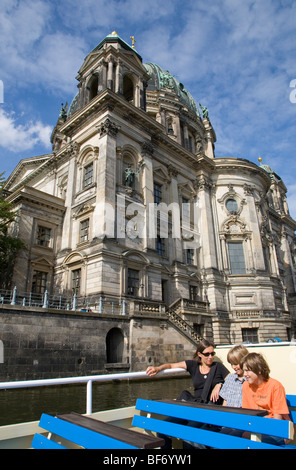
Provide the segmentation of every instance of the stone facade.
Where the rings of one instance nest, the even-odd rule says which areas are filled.
[[[62,109],[52,135],[53,153],[46,155],[22,160],[8,179],[6,187],[10,194],[7,199],[15,205],[20,217],[12,229],[26,242],[28,248],[16,261],[14,283],[19,291],[75,295],[79,299],[89,299],[88,304],[95,312],[100,298],[106,297],[120,302],[125,301],[139,310],[147,302],[161,310],[181,329],[190,328],[198,336],[206,336],[219,344],[252,340],[265,341],[277,335],[285,341],[295,334],[295,222],[289,215],[284,182],[269,167],[255,164],[245,159],[214,157],[216,136],[206,109],[200,113],[189,92],[170,74],[153,63],[144,64],[138,53],[113,32],[102,41],[86,58],[77,76],[79,92],[68,109]],[[147,352],[153,335],[152,328],[146,343],[142,334],[141,339]]]

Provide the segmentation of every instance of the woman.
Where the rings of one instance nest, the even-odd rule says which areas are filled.
[[[184,399],[187,401],[193,401],[203,403],[209,403],[207,402],[217,403],[219,399],[219,393],[225,378],[229,373],[226,367],[220,362],[214,362],[214,344],[204,339],[198,344],[193,360],[187,360],[177,363],[169,363],[158,366],[149,366],[146,371],[147,375],[152,376],[163,370],[168,369],[182,368],[188,371],[191,375],[194,388],[194,398],[189,392],[185,391],[180,395],[179,399]],[[165,441],[165,445],[162,449],[171,449],[172,444],[171,439],[167,436],[161,435]],[[204,446],[198,445],[191,443],[183,443],[183,448],[190,448],[195,447],[204,448]],[[188,424],[188,421],[170,418],[169,420],[181,424]],[[205,427],[202,423],[194,422],[196,423],[189,422],[196,427]]]
[[[214,403],[218,402],[219,398],[219,393],[225,378],[229,373],[228,369],[220,362],[214,362],[214,358],[215,354],[214,349],[214,344],[204,339],[199,342],[193,360],[187,360],[177,363],[169,363],[158,366],[149,366],[146,371],[146,375],[153,376],[162,370],[169,369],[182,368],[188,371],[192,378],[194,389],[194,401],[206,403],[210,401]]]

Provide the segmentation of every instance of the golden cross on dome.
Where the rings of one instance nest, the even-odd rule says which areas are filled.
[[[130,37],[132,40],[132,48],[136,49],[135,48],[135,43],[136,41],[134,36],[130,36]]]

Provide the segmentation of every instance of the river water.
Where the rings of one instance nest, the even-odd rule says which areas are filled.
[[[39,387],[28,389],[0,390],[0,426],[10,424],[39,420],[43,412],[54,415],[58,413],[73,411],[80,413],[86,413],[86,384],[81,384],[77,385],[64,385],[44,387]],[[133,406],[138,398],[156,399],[167,398],[177,398],[181,391],[185,389],[192,391],[192,382],[191,377],[186,378],[174,377],[176,378],[152,379],[148,379],[133,381],[116,381],[102,384],[98,383],[93,383],[93,412],[129,406]]]

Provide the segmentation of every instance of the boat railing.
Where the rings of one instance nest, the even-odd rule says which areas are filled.
[[[84,376],[60,378],[31,380],[22,381],[0,382],[0,390],[39,387],[45,387],[55,385],[55,386],[60,385],[78,384],[85,383],[86,385],[86,414],[88,415],[92,413],[92,399],[93,383],[98,382],[106,382],[122,380],[134,380],[151,379],[144,370],[139,372],[121,373]],[[166,369],[158,373],[156,377],[169,377],[186,373],[184,369],[178,368],[180,369]]]

